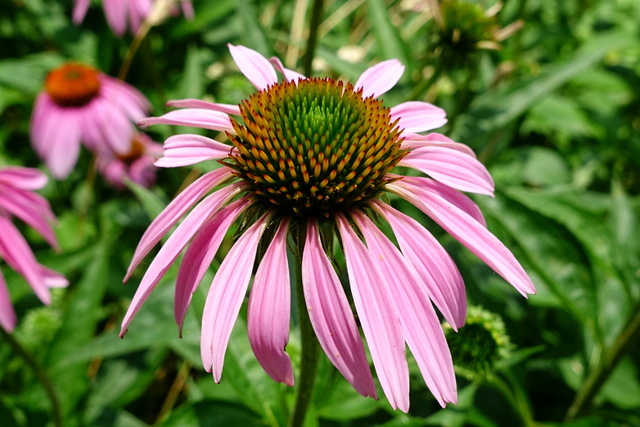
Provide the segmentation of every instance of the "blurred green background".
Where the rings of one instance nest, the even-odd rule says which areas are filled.
[[[362,71],[380,60],[398,58],[407,68],[399,84],[384,97],[390,105],[409,100],[426,100],[446,109],[450,123],[438,131],[472,147],[496,180],[496,198],[474,197],[487,218],[488,227],[517,255],[539,290],[527,301],[467,250],[418,214],[451,253],[465,277],[470,302],[500,316],[512,345],[488,366],[458,365],[459,404],[441,409],[429,392],[413,363],[410,414],[392,411],[386,401],[363,398],[323,358],[307,426],[517,426],[521,425],[640,426],[640,236],[638,220],[640,201],[640,2],[636,0],[508,0],[500,7],[495,1],[325,0],[313,73],[354,82]],[[85,150],[69,179],[51,182],[43,192],[59,219],[56,230],[63,252],[55,254],[33,230],[22,227],[40,262],[67,275],[71,286],[55,291],[53,305],[43,308],[21,276],[3,267],[20,323],[13,335],[25,352],[0,344],[0,425],[5,426],[53,426],[57,407],[64,426],[165,426],[286,425],[295,390],[273,382],[259,367],[248,345],[243,312],[232,336],[222,382],[218,386],[201,367],[198,329],[207,286],[200,287],[188,315],[183,338],[179,338],[172,311],[176,269],[171,269],[122,340],[117,337],[119,324],[145,268],[139,268],[127,286],[121,282],[138,240],[148,224],[175,194],[208,166],[158,171],[158,184],[149,190],[132,185],[127,191],[114,191],[99,177],[91,181],[91,155]],[[287,67],[300,70],[309,32],[311,0],[194,0],[195,20],[189,21],[178,15],[151,29],[133,59],[126,80],[152,100],[154,116],[167,111],[166,100],[192,97],[236,104],[254,90],[233,64],[226,44],[239,44],[282,59]],[[101,6],[94,1],[82,26],[70,23],[72,1],[0,0],[0,164],[45,168],[30,147],[28,120],[47,71],[69,59],[90,63],[112,76],[118,75],[134,36],[115,37],[105,21]],[[158,125],[148,133],[158,141],[183,130]],[[28,359],[45,369],[54,389],[49,394]],[[288,350],[297,365],[300,348],[294,324]],[[455,361],[465,361],[465,345],[452,345]],[[439,14],[429,12],[428,4],[438,4]],[[482,326],[501,323],[491,316]],[[210,283],[216,264],[203,282]]]

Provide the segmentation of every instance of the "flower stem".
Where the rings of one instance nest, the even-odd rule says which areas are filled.
[[[301,338],[301,360],[300,373],[298,377],[298,387],[295,408],[290,420],[290,427],[299,427],[303,425],[307,410],[311,400],[317,369],[319,357],[319,344],[313,330],[309,317],[303,291],[301,274],[302,244],[303,239],[299,237],[297,247],[298,251],[295,255],[295,290],[299,323]]]
[[[53,422],[55,427],[62,427],[62,413],[59,399],[52,382],[47,373],[34,356],[15,339],[12,334],[0,327],[0,334],[3,340],[8,343],[11,348],[22,358],[33,371],[44,388],[47,395],[51,403],[53,415]]]
[[[631,311],[632,315],[626,326],[617,338],[609,352],[603,357],[595,368],[591,371],[580,389],[574,401],[568,410],[566,417],[566,421],[571,421],[581,414],[590,404],[602,387],[631,345],[637,342],[640,337],[640,302],[637,302]]]
[[[312,8],[307,48],[303,60],[303,71],[304,75],[310,77],[312,72],[312,65],[315,54],[315,50],[317,42],[318,31],[322,14],[324,0],[314,0]]]

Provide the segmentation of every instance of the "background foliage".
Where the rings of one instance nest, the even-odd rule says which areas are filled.
[[[476,197],[492,230],[514,251],[534,280],[539,294],[525,300],[459,244],[432,226],[462,269],[471,302],[500,315],[513,344],[509,355],[481,374],[458,367],[459,404],[440,410],[413,365],[411,414],[391,411],[387,402],[362,398],[323,360],[307,425],[461,426],[566,425],[581,426],[640,425],[640,235],[638,222],[640,183],[640,2],[633,0],[509,0],[494,18],[484,16],[494,2],[471,1],[471,10],[451,12],[460,2],[441,2],[443,22],[438,23],[419,0],[327,0],[319,31],[315,73],[354,81],[367,66],[384,59],[397,58],[408,67],[399,85],[386,96],[390,104],[412,99],[426,100],[446,108],[450,122],[441,132],[471,146],[496,178],[496,198]],[[63,250],[55,254],[32,230],[24,230],[40,261],[70,278],[70,288],[56,291],[52,306],[42,307],[21,277],[3,268],[20,321],[13,337],[25,352],[0,344],[0,418],[2,426],[52,426],[57,408],[65,426],[141,426],[286,425],[294,390],[272,382],[257,364],[249,347],[243,319],[238,322],[227,354],[223,381],[218,385],[202,370],[199,353],[199,323],[206,287],[199,289],[180,339],[171,312],[175,271],[171,271],[138,315],[124,340],[117,339],[117,329],[143,269],[126,285],[120,283],[137,241],[149,222],[176,193],[203,170],[160,170],[158,184],[149,190],[132,186],[126,191],[114,191],[99,177],[91,180],[91,156],[84,152],[74,172],[66,181],[51,181],[44,192],[59,219],[56,231]],[[196,19],[173,18],[153,29],[143,41],[126,78],[152,100],[154,116],[164,113],[166,100],[193,97],[236,103],[254,90],[232,63],[226,43],[242,44],[268,55],[279,55],[288,67],[300,67],[308,36],[309,0],[195,0]],[[68,59],[87,62],[114,76],[119,72],[133,36],[114,37],[96,1],[81,27],[70,23],[72,1],[0,0],[0,164],[44,168],[30,147],[28,126],[33,104],[47,71]],[[54,389],[53,401],[28,360],[43,366]],[[158,126],[150,134],[159,142],[177,130]],[[499,30],[515,22],[523,28],[501,41]],[[299,350],[294,326],[289,351],[295,364]]]

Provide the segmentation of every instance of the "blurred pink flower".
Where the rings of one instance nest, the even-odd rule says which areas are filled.
[[[134,88],[126,83],[110,77],[87,65],[75,63],[67,63],[48,73],[45,83],[45,91],[38,95],[35,104],[31,124],[31,139],[35,150],[44,160],[54,177],[61,179],[67,177],[77,161],[81,143],[96,153],[128,153],[131,149],[131,143],[135,128],[132,122],[140,119],[145,116],[149,109],[149,104],[145,97]]]
[[[148,228],[137,247],[125,281],[160,239],[191,209],[149,265],[122,323],[121,336],[158,282],[189,242],[176,281],[175,317],[181,329],[192,296],[208,268],[228,230],[242,214],[242,233],[222,262],[209,289],[202,321],[201,354],[205,368],[220,382],[228,340],[251,280],[254,264],[258,264],[249,301],[248,318],[249,339],[258,361],[273,379],[290,385],[294,382],[291,362],[285,350],[288,341],[290,316],[290,276],[287,254],[288,242],[297,242],[301,259],[302,289],[312,326],[328,358],[361,395],[376,397],[376,391],[355,318],[335,267],[334,248],[342,248],[352,297],[381,387],[393,408],[409,410],[409,374],[404,345],[409,347],[430,390],[441,405],[457,400],[455,377],[450,353],[433,302],[453,328],[462,327],[467,313],[464,283],[455,263],[434,237],[416,220],[392,207],[383,195],[391,192],[416,206],[525,295],[536,289],[513,255],[487,228],[479,208],[460,191],[491,195],[495,186],[487,170],[466,146],[437,133],[418,134],[441,126],[446,122],[445,111],[430,104],[411,100],[388,109],[378,97],[394,87],[405,69],[397,60],[387,60],[366,70],[354,85],[330,79],[308,78],[284,67],[277,58],[267,59],[249,48],[229,45],[237,66],[258,91],[236,106],[189,99],[169,102],[180,109],[156,118],[143,119],[139,125],[167,124],[196,127],[223,132],[231,139],[228,145],[200,135],[187,134],[168,137],[156,166],[177,167],[215,159],[223,166],[204,175],[178,195]],[[409,167],[430,177],[404,176],[390,173],[397,166]],[[385,221],[397,239],[397,247],[373,221]],[[258,247],[267,248],[261,260],[258,256]],[[279,83],[276,70],[285,76]]]
[[[103,0],[102,4],[107,21],[113,32],[120,36],[124,34],[128,27],[131,33],[135,34],[144,20],[145,20],[152,10],[154,3],[158,0]],[[73,21],[76,25],[82,22],[88,10],[90,0],[74,0]],[[191,1],[179,1],[183,13],[187,19],[192,19],[194,15],[194,11]],[[177,8],[173,6],[170,11],[174,14],[178,12]]]
[[[48,178],[37,170],[23,167],[5,167],[0,169],[0,259],[7,263],[11,268],[24,277],[40,300],[45,304],[50,304],[51,298],[49,287],[66,287],[67,281],[63,276],[39,264],[28,244],[11,220],[14,215],[39,232],[49,244],[57,249],[57,243],[55,235],[50,225],[55,219],[49,204],[44,198],[32,192],[45,186]],[[9,332],[16,326],[16,316],[12,306],[5,279],[0,271],[0,326]]]
[[[116,156],[110,155],[106,155],[98,157],[98,168],[108,182],[115,188],[120,189],[125,188],[124,180],[127,179],[147,188],[151,186],[155,183],[156,175],[156,167],[154,163],[162,154],[163,150],[162,145],[153,141],[144,133],[139,132],[134,135],[130,152],[125,154]]]

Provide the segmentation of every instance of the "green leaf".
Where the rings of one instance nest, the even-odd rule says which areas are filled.
[[[130,180],[125,180],[126,185],[136,196],[140,201],[144,209],[151,219],[156,218],[167,205],[161,199],[148,189]]]
[[[262,425],[261,420],[250,411],[244,407],[212,401],[203,401],[184,405],[173,411],[167,419],[158,425],[160,427],[182,427],[189,426],[208,427],[231,426],[249,426]]]
[[[0,84],[31,95],[36,95],[42,88],[46,74],[53,68],[61,64],[63,60],[61,56],[55,53],[46,52],[29,55],[18,59],[7,59],[0,61]]]
[[[377,40],[380,54],[383,59],[398,59],[407,69],[406,74],[411,75],[413,62],[407,52],[409,51],[398,30],[395,25],[391,22],[391,18],[388,12],[388,7],[383,0],[368,0],[368,13],[372,28]]]
[[[252,2],[245,0],[236,0],[236,17],[238,20],[238,33],[243,45],[255,50],[267,57],[273,55],[273,49],[268,41],[269,39],[266,32],[263,28],[259,18],[258,11]]]
[[[590,40],[567,60],[547,66],[538,76],[515,87],[487,92],[477,97],[472,104],[464,120],[469,124],[468,137],[458,138],[469,142],[472,137],[478,137],[488,132],[504,127],[571,79],[603,58],[607,53],[625,46],[634,37],[625,32],[615,31]]]

